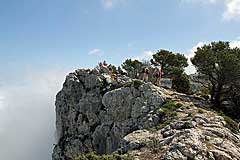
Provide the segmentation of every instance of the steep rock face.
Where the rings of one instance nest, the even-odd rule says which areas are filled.
[[[145,84],[141,84],[141,82],[132,80],[126,77],[119,77],[119,81],[111,81],[110,77],[105,74],[101,74],[96,70],[76,70],[75,72],[68,75],[63,85],[63,89],[57,94],[56,101],[56,120],[57,134],[59,139],[57,144],[54,149],[53,156],[53,160],[65,159],[71,159],[82,153],[93,151],[95,151],[100,154],[111,153],[120,147],[122,138],[135,130],[153,127],[161,121],[161,118],[152,111],[161,106],[164,101],[164,95],[160,91],[154,90],[152,85],[149,83]]]
[[[177,93],[173,91],[157,87],[149,83],[144,83],[138,80],[133,80],[125,76],[118,77],[118,80],[111,80],[110,76],[98,70],[85,70],[81,69],[71,73],[67,76],[62,89],[56,96],[56,125],[58,138],[58,142],[53,150],[52,160],[73,160],[73,158],[83,153],[94,151],[100,154],[116,152],[123,153],[128,152],[131,157],[138,160],[152,160],[156,159],[177,160],[199,159],[226,160],[236,160],[240,159],[240,135],[234,133],[227,128],[224,118],[209,110],[210,104],[198,97]],[[158,111],[162,109],[163,105],[167,99],[176,102],[182,106],[174,111],[174,116],[166,127],[156,130],[157,126],[162,125],[162,122],[166,120]]]

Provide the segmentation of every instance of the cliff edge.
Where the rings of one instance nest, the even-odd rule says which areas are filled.
[[[55,146],[52,157],[53,160],[73,160],[82,154],[93,152],[100,154],[110,154],[114,152],[121,154],[127,154],[133,159],[145,160],[150,159],[164,159],[169,160],[174,159],[183,160],[191,159],[240,160],[240,136],[238,131],[233,129],[236,127],[228,122],[227,119],[210,110],[210,105],[205,101],[198,97],[182,94],[147,83],[120,75],[113,81],[111,76],[95,69],[91,70],[79,69],[67,76],[62,89],[56,96],[56,123],[58,142]]]

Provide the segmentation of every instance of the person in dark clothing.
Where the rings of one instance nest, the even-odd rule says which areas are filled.
[[[148,82],[149,69],[147,68],[143,68],[142,75],[142,79],[143,81]]]
[[[156,68],[154,72],[154,79],[155,77],[154,83],[155,85],[160,86],[160,82],[162,77],[162,73],[160,68]]]

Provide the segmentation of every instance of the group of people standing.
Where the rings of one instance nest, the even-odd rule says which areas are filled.
[[[153,71],[150,71],[149,67],[148,69],[147,67],[143,68],[142,72],[140,76],[140,79],[146,82],[150,81],[149,80],[150,73],[151,75],[152,73],[153,80],[154,81],[152,81],[154,85],[160,86],[160,82],[163,75],[162,68],[161,70],[161,65],[159,63],[155,62],[153,63],[154,67],[153,65]]]
[[[102,69],[102,72],[109,74],[111,74],[111,70],[112,70],[110,66],[107,64],[105,60],[104,61],[99,63],[99,67],[101,71]]]
[[[99,63],[99,66],[100,70],[104,73],[106,73],[111,76],[111,79],[116,80],[117,77],[116,76],[113,72],[113,66],[110,64],[108,65],[105,60],[104,61]]]
[[[151,77],[151,82],[155,85],[160,86],[160,82],[163,74],[161,67],[161,65],[159,63],[151,61],[152,65],[153,65],[150,70],[148,67],[144,67],[142,68],[142,72],[138,74],[139,76],[137,77],[145,82],[150,82],[149,77]],[[100,69],[102,73],[106,73],[111,76],[112,81],[113,80],[117,80],[117,78],[116,74],[113,73],[113,66],[110,64],[108,65],[105,60],[104,61],[99,63],[99,69]],[[127,75],[127,72],[126,74],[123,75]]]

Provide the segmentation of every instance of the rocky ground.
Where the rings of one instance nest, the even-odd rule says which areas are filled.
[[[81,69],[69,74],[66,79],[63,85],[63,89],[57,94],[56,101],[56,124],[58,136],[58,142],[54,149],[52,159],[55,160],[73,160],[78,156],[82,154],[94,151],[99,154],[110,154],[114,152],[125,154],[127,153],[135,159],[145,160],[150,159],[177,159],[181,160],[196,159],[213,159],[217,160],[240,159],[240,136],[238,132],[234,133],[226,127],[229,122],[225,119],[209,109],[210,105],[205,101],[198,97],[177,93],[168,89],[160,88],[155,86],[150,83],[144,83],[138,80],[133,80],[124,76],[120,76],[117,81],[112,81],[109,75],[102,73],[98,70],[85,70]]]
[[[227,128],[225,127],[226,125],[224,118],[213,112],[206,109],[200,108],[196,106],[193,102],[187,100],[185,96],[179,95],[178,99],[178,94],[170,91],[166,91],[169,93],[168,96],[173,99],[177,102],[182,104],[181,108],[177,109],[177,115],[171,123],[162,129],[158,130],[139,130],[129,134],[126,136],[124,138],[133,149],[128,153],[135,159],[143,160],[150,159],[161,159],[170,160],[175,159],[182,160],[186,159],[207,160],[233,160],[231,159],[240,160],[240,135],[232,132]],[[138,146],[140,144],[145,147],[134,149],[134,146]],[[199,105],[201,106],[201,103],[196,104]],[[207,107],[205,103],[204,107]],[[175,98],[171,97],[174,95]]]

